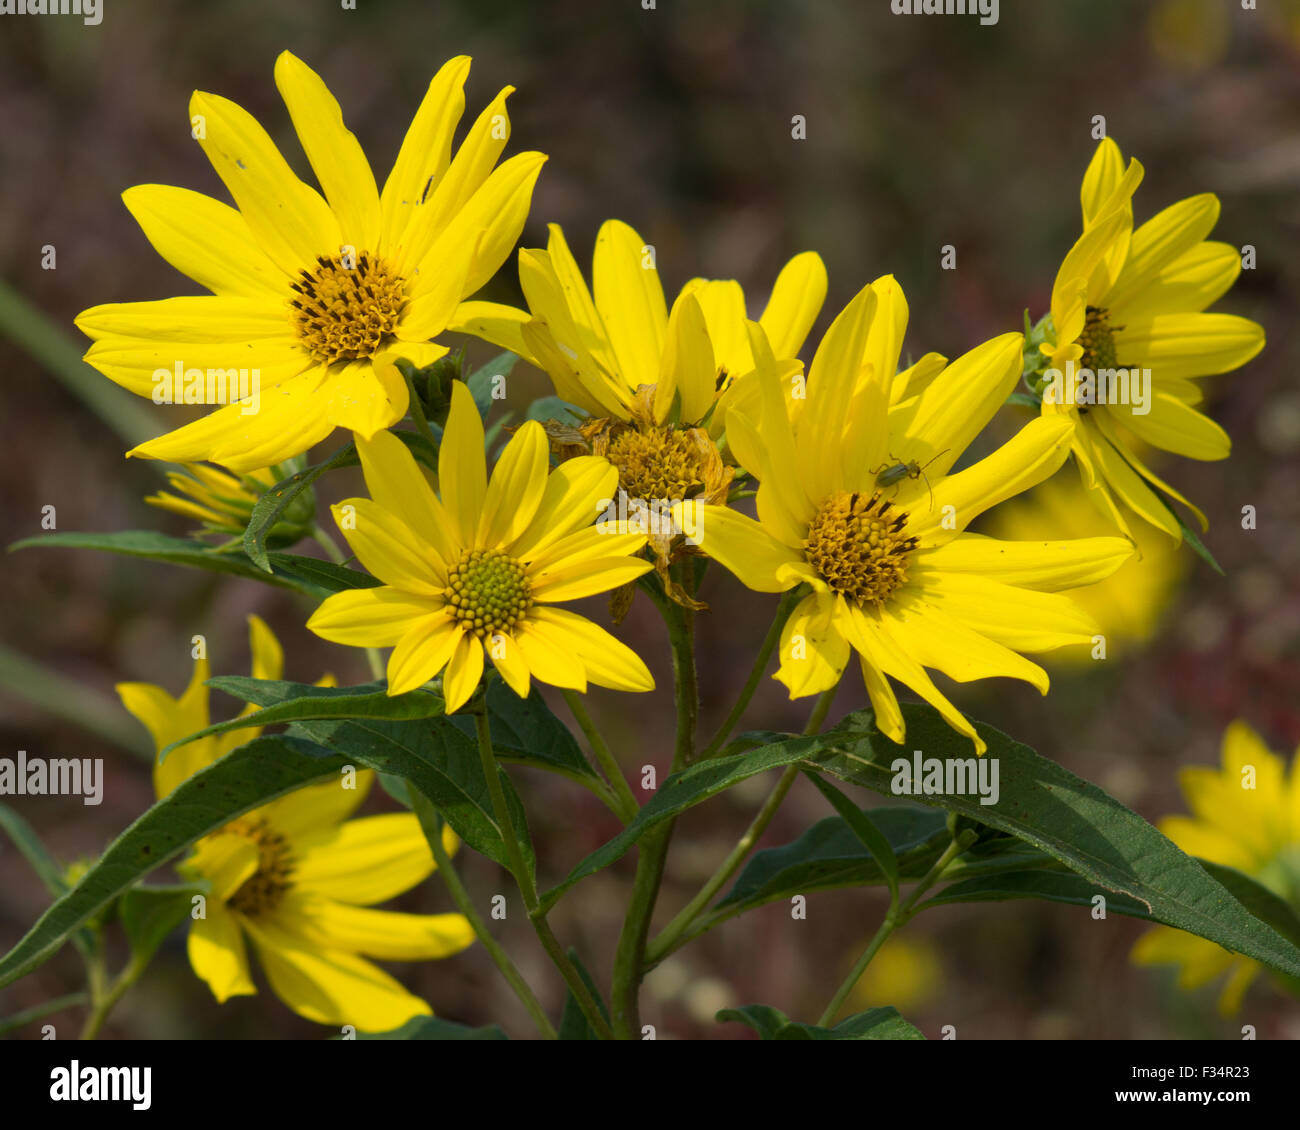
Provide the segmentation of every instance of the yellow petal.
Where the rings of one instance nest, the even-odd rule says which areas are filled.
[[[246,921],[246,927],[256,947],[260,961],[275,994],[294,1012],[312,1021],[333,1026],[351,1025],[362,1031],[391,1031],[417,1016],[431,1014],[428,1004],[407,992],[396,980],[362,957],[334,950],[312,949],[266,917]]]
[[[296,852],[298,839],[309,834],[328,832],[346,820],[363,803],[373,784],[374,772],[362,769],[354,774],[342,772],[319,783],[296,789],[256,811],[281,835],[294,842]]]
[[[1008,585],[1050,592],[1093,584],[1111,575],[1135,554],[1133,544],[1126,539],[1110,537],[1084,538],[1054,541],[1010,541],[967,533],[938,548],[918,551],[914,559],[917,566],[929,572],[971,574]]]
[[[437,556],[431,548],[401,521],[369,499],[353,498],[335,505],[332,510],[341,532],[361,563],[375,576],[385,583],[406,593],[421,596],[440,596],[446,587],[446,577],[436,572]]]
[[[1105,138],[1098,144],[1084,177],[1081,190],[1081,200],[1084,225],[1091,223],[1101,212],[1102,208],[1121,181],[1124,171],[1123,157],[1118,145],[1110,138]]]
[[[596,241],[593,266],[594,302],[607,332],[624,380],[630,388],[656,383],[667,322],[667,308],[654,260],[654,252],[630,226],[617,220],[608,220],[601,228]]]
[[[1158,315],[1200,312],[1209,307],[1229,289],[1241,271],[1241,251],[1226,243],[1206,241],[1195,245],[1167,266],[1137,291],[1117,290],[1109,299],[1112,325],[1146,320]]]
[[[617,469],[602,457],[580,456],[563,463],[550,473],[536,511],[529,525],[511,547],[512,555],[524,560],[533,560],[561,540],[590,525],[612,502],[618,479]]]
[[[579,561],[575,564],[557,565],[530,575],[533,599],[540,602],[555,603],[580,599],[620,587],[651,570],[653,566],[650,561],[622,556],[610,556]]]
[[[380,231],[379,195],[371,168],[356,137],[345,127],[339,105],[319,75],[287,50],[276,59],[275,80],[288,109],[296,132],[329,205],[338,218],[343,238],[351,243],[356,253],[371,252],[377,247]]]
[[[308,620],[306,626],[321,637],[335,643],[366,647],[385,647],[394,645],[406,635],[415,621],[425,619],[442,607],[442,600],[417,597],[393,588],[351,589],[333,594],[325,599]]]
[[[594,684],[616,690],[635,692],[654,690],[654,681],[644,663],[636,653],[599,626],[578,615],[563,609],[541,606],[530,611],[529,628],[545,625],[563,640],[565,649],[581,661],[586,670],[588,680]],[[543,681],[552,682],[550,667],[531,664],[534,676]]]
[[[1157,383],[1166,378],[1189,378],[1224,373],[1242,366],[1262,350],[1265,340],[1262,326],[1246,318],[1223,314],[1188,313],[1160,315],[1127,325],[1114,333],[1115,348],[1128,366],[1151,368]]]
[[[462,545],[457,531],[408,447],[389,432],[378,432],[370,439],[358,438],[357,445],[367,489],[376,505],[399,519],[422,540],[435,550],[443,565],[439,572],[445,572],[445,567],[458,559]]]
[[[362,907],[387,901],[423,882],[436,869],[434,859],[418,821],[412,814],[403,812],[356,819],[294,840],[299,860],[294,876],[295,890]],[[443,844],[451,855],[459,842],[449,827],[444,827]]]
[[[487,479],[482,420],[469,389],[461,382],[452,382],[451,404],[439,453],[439,481],[444,505],[462,546],[473,546],[486,495]]]
[[[1154,389],[1146,414],[1138,414],[1132,406],[1118,405],[1110,409],[1137,438],[1155,447],[1197,460],[1218,460],[1227,458],[1231,449],[1231,439],[1219,424],[1173,396]]]
[[[569,649],[570,639],[564,630],[534,616],[518,626],[514,633],[514,641],[529,669],[541,682],[585,693],[588,686],[585,664]]]
[[[79,313],[75,325],[93,339],[127,337],[150,341],[225,345],[225,353],[204,359],[225,360],[224,368],[250,368],[249,360],[261,346],[247,344],[268,339],[267,345],[276,352],[297,348],[283,304],[258,296],[193,296],[151,301],[104,304]],[[182,348],[171,347],[184,368],[196,367],[199,359],[186,356]]]
[[[449,660],[443,678],[443,688],[447,714],[453,713],[467,702],[478,686],[483,672],[484,662],[483,649],[479,640],[469,632],[462,632]]]
[[[286,901],[285,912],[279,916],[283,927],[309,947],[341,950],[383,960],[426,960],[450,957],[474,943],[475,935],[467,919],[459,914],[419,915],[376,910],[343,904],[321,897],[299,897]]]
[[[795,608],[783,629],[779,646],[780,666],[774,677],[786,686],[792,699],[820,693],[837,684],[850,655],[849,643],[837,626],[835,617],[836,603],[843,604],[843,598],[826,591],[807,595]]]
[[[684,293],[674,304],[665,335],[664,347],[659,367],[655,403],[655,417],[661,423],[667,419],[675,397],[680,396],[680,422],[695,423],[701,420],[713,403],[716,391],[717,366],[704,313],[695,295]]]
[[[803,560],[802,555],[792,548],[779,542],[759,523],[748,517],[723,507],[706,507],[695,534],[700,548],[734,574],[747,588],[764,592],[781,592],[793,586],[777,576],[781,566]]]
[[[447,666],[461,645],[466,634],[460,623],[445,608],[411,623],[393,651],[387,668],[388,694],[392,696],[416,689],[435,677]]]
[[[1221,209],[1217,197],[1208,193],[1185,199],[1163,210],[1134,231],[1124,269],[1116,282],[1110,302],[1115,305],[1121,304],[1125,296],[1135,294],[1152,282],[1159,273],[1207,236],[1217,221]]]
[[[195,974],[208,985],[218,1003],[222,1003],[234,996],[256,995],[256,989],[252,981],[242,931],[234,916],[217,899],[210,899],[206,908],[206,917],[191,921],[187,942],[188,957]]]
[[[522,334],[522,326],[532,317],[527,311],[497,303],[475,300],[460,303],[447,327],[448,331],[470,334],[487,341],[513,353],[532,364],[538,364],[532,356]]]
[[[122,194],[123,201],[158,254],[176,269],[218,295],[251,297],[284,302],[290,280],[261,248],[240,213],[226,204],[190,189],[150,184],[131,187]]]
[[[498,460],[486,489],[476,544],[494,547],[513,543],[528,527],[535,515],[545,490],[549,463],[549,445],[545,431],[539,422],[529,420],[524,423],[506,445]]]
[[[804,252],[791,259],[782,269],[775,282],[767,305],[759,321],[777,358],[790,358],[798,355],[825,300],[828,285],[826,267],[816,252]]]
[[[498,632],[487,639],[485,646],[489,657],[507,685],[521,698],[528,697],[530,682],[530,672],[528,660],[512,636]]]
[[[206,134],[198,142],[230,191],[253,235],[268,256],[287,274],[295,278],[302,269],[311,267],[320,255],[337,255],[344,243],[337,219],[321,196],[296,177],[263,128],[237,104],[216,95],[196,91],[190,102],[190,118],[202,117]]]

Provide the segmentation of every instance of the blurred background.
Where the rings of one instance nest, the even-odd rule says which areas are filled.
[[[1257,248],[1257,264],[1216,308],[1262,321],[1270,344],[1245,370],[1206,383],[1209,409],[1235,440],[1228,463],[1157,462],[1156,468],[1210,514],[1207,542],[1228,575],[1153,543],[1143,564],[1088,598],[1113,635],[1108,661],[1055,660],[1049,698],[1010,680],[947,688],[963,711],[1008,731],[1153,819],[1183,810],[1177,768],[1217,762],[1222,729],[1241,716],[1287,758],[1300,740],[1300,345],[1291,332],[1300,263],[1300,0],[1108,0],[1001,0],[1000,21],[892,15],[888,0],[607,0],[445,0],[437,4],[231,1],[199,8],[106,1],[99,27],[72,17],[0,17],[0,277],[51,321],[49,328],[8,298],[0,350],[0,506],[5,543],[39,533],[42,506],[56,506],[58,530],[189,529],[186,520],[142,505],[161,482],[162,467],[121,457],[131,425],[107,380],[85,369],[77,392],[75,313],[94,304],[199,292],[155,255],[118,199],[125,187],[156,181],[226,195],[189,133],[187,99],[195,87],[235,98],[262,121],[299,171],[308,173],[271,78],[275,55],[288,47],[324,75],[382,180],[431,74],[452,54],[472,54],[468,122],[503,84],[513,84],[511,151],[549,152],[522,245],[544,246],[546,222],[559,221],[584,266],[600,222],[618,216],[652,242],[669,295],[693,275],[740,278],[757,314],[780,265],[798,250],[817,249],[829,266],[830,297],[812,338],[865,282],[892,271],[912,302],[906,351],[956,355],[1045,311],[1056,267],[1079,231],[1078,185],[1093,149],[1092,117],[1146,167],[1136,218],[1204,190],[1223,199],[1216,238]],[[190,636],[206,634],[214,673],[248,672],[246,615],[261,614],[285,642],[288,679],[367,681],[364,657],[308,634],[301,599],[254,583],[84,551],[36,548],[5,557],[0,670],[0,755],[104,757],[107,786],[99,808],[69,797],[19,799],[16,804],[62,862],[92,856],[152,802],[144,731],[117,706],[114,683],[144,679],[178,694],[190,678]],[[881,954],[853,1003],[897,1005],[932,1038],[950,1023],[961,1038],[1236,1037],[1247,1022],[1263,1037],[1300,1038],[1300,1008],[1260,980],[1235,1018],[1216,1013],[1216,988],[1180,993],[1170,970],[1135,968],[1127,956],[1143,925],[1057,905],[1014,903],[947,908],[920,917]],[[805,1020],[818,1013],[875,929],[886,903],[875,891],[815,893],[801,922],[780,902],[723,925],[668,961],[648,978],[642,1016],[664,1038],[751,1038],[749,1031],[712,1021],[717,1008],[763,1001]],[[323,1037],[267,992],[218,1007],[189,969],[179,932],[110,1020],[109,1037]],[[711,734],[737,694],[776,604],[712,569],[701,593],[712,608],[699,619],[703,731]],[[670,760],[672,712],[667,640],[643,596],[620,631],[650,662],[662,688],[650,697],[594,692],[593,708],[631,777]],[[393,969],[443,1017],[529,1035],[532,1026],[482,951]],[[611,814],[568,782],[518,770],[546,887],[617,830]],[[657,925],[694,893],[744,828],[773,781],[763,776],[689,813],[679,822]],[[567,895],[551,920],[606,985],[633,857]],[[7,842],[0,850],[0,950],[7,950],[45,909],[47,894]],[[0,994],[1,1017],[80,988],[81,965],[70,949]],[[497,927],[554,1013],[561,987],[521,916]],[[810,707],[766,679],[744,728],[801,729]],[[777,846],[829,813],[823,798],[800,780],[762,843]],[[1068,467],[1041,505],[1070,537],[1080,513]],[[463,852],[462,873],[484,902],[508,883],[492,863]],[[517,416],[548,384],[521,364],[505,403]],[[451,908],[437,877],[396,904],[418,912]],[[867,701],[852,666],[831,718]],[[352,472],[327,478],[321,505],[360,490]],[[126,398],[163,432],[185,414]],[[484,296],[517,300],[512,263]],[[79,1012],[51,1016],[62,1038],[77,1031]],[[940,270],[942,245],[957,248],[957,270]],[[1244,505],[1257,508],[1258,529],[1240,528]],[[1008,409],[996,425],[1007,435],[1022,422]],[[44,246],[56,247],[57,269],[41,269]],[[806,118],[806,139],[792,138],[793,116]],[[394,805],[379,793],[365,812]]]

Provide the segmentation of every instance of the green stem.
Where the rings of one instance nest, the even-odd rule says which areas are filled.
[[[489,931],[486,923],[478,912],[443,843],[441,821],[431,803],[417,790],[412,790],[413,804],[441,876],[458,908],[469,922],[475,934],[520,1000],[545,1039],[557,1039],[557,1033],[535,995],[509,956]]]
[[[0,1036],[16,1030],[30,1023],[68,1008],[87,1003],[89,998],[87,992],[77,992],[48,1001],[0,1020]]]
[[[629,907],[616,951],[611,998],[615,1031],[621,1039],[634,1039],[640,1036],[639,989],[646,967],[646,950],[653,913],[662,881],[675,820],[669,820],[650,831],[641,843]],[[666,594],[655,592],[652,585],[650,591],[665,620],[672,652],[677,723],[672,772],[679,771],[693,761],[695,732],[699,703],[694,648],[694,612],[670,600]],[[690,583],[683,572],[683,587]]]
[[[439,448],[438,441],[435,437],[425,415],[419,396],[415,388],[411,370],[404,365],[399,367],[403,374],[409,392],[409,408],[411,416],[416,425],[418,431],[429,443],[435,451]]]
[[[562,693],[571,711],[587,739],[610,786],[612,807],[624,824],[630,823],[639,810],[639,805],[618,763],[585,707],[581,696],[573,690],[564,689]]]
[[[918,901],[940,878],[945,868],[975,842],[978,834],[968,828],[955,838],[901,905],[891,906],[879,928],[845,980],[839,988],[817,1022],[818,1027],[828,1027],[884,942],[916,913]]]
[[[713,738],[700,756],[701,761],[716,756],[746,709],[756,690],[769,660],[779,641],[783,629],[794,607],[795,599],[792,590],[783,596],[771,626],[764,640],[739,698]]]
[[[695,919],[739,869],[772,820],[800,771],[799,766],[787,767],[749,826],[723,862],[696,896],[676,915],[648,948],[646,959],[653,965],[677,947],[679,940]],[[829,710],[839,684],[820,694],[803,732],[810,736],[819,730]]]
[[[520,891],[535,931],[548,955],[559,970],[576,1002],[593,1029],[604,1039],[611,1039],[613,1034],[586,984],[554,935],[540,906],[534,881],[523,856],[518,835],[508,808],[491,740],[489,719],[481,701],[474,715],[481,763],[497,823],[502,833],[512,874]]]
[[[113,1008],[144,971],[146,965],[138,962],[133,958],[106,992],[103,988],[102,965],[100,969],[100,976],[92,977],[91,988],[92,1007],[81,1033],[81,1040],[92,1040],[97,1037]]]

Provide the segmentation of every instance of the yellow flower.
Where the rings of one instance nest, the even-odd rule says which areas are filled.
[[[612,496],[617,473],[606,461],[590,455],[570,460],[550,473],[547,438],[540,424],[529,420],[512,436],[488,481],[482,422],[467,386],[456,381],[439,456],[440,499],[405,446],[389,432],[357,442],[370,499],[349,499],[334,507],[335,519],[357,558],[385,585],[337,593],[324,601],[307,623],[309,628],[330,641],[355,646],[394,647],[388,666],[388,695],[414,690],[442,672],[446,711],[453,712],[469,699],[483,674],[485,649],[506,683],[521,697],[528,695],[530,678],[585,692],[588,682],[625,691],[653,690],[653,678],[637,655],[599,626],[553,604],[598,594],[628,583],[652,567],[633,555],[645,545],[645,533],[619,533],[593,522]]]
[[[655,427],[705,425],[714,438],[723,432],[729,395],[743,377],[757,367],[747,330],[746,302],[738,281],[693,279],[682,288],[669,311],[656,267],[654,251],[630,225],[610,219],[599,230],[593,258],[593,287],[589,289],[559,227],[551,224],[547,250],[526,249],[519,256],[520,281],[530,311],[484,302],[465,302],[454,327],[510,349],[549,373],[558,395],[594,417]],[[779,274],[760,323],[778,361],[794,361],[826,297],[826,268],[817,253],[807,252],[792,258]],[[638,404],[638,390],[653,390],[645,413]]]
[[[318,75],[287,51],[276,60],[275,79],[324,196],[297,178],[262,127],[233,101],[196,91],[190,105],[192,131],[237,204],[238,210],[193,191],[157,185],[136,186],[124,194],[125,202],[158,252],[179,270],[212,291],[212,295],[100,306],[83,312],[76,323],[94,342],[85,359],[112,380],[157,402],[227,403],[203,419],[134,448],[131,455],[181,462],[210,460],[241,472],[278,463],[312,447],[340,425],[368,437],[405,416],[409,395],[395,358],[426,366],[447,351],[428,342],[446,329],[462,299],[480,288],[502,264],[520,235],[544,154],[522,153],[493,169],[509,137],[505,87],[479,117],[452,160],[452,135],[464,108],[463,86],[471,61],[462,55],[445,64],[431,82],[381,193],[356,137],[344,126],[339,106]]]
[[[186,876],[210,881],[204,917],[191,921],[187,948],[193,969],[222,1004],[232,996],[255,994],[244,937],[250,939],[273,991],[297,1014],[326,1025],[350,1024],[365,1031],[388,1031],[432,1010],[369,960],[420,960],[452,956],[475,940],[466,918],[457,914],[417,915],[370,909],[422,882],[436,867],[415,815],[399,813],[348,820],[372,784],[373,772],[361,771],[350,789],[335,781],[301,788],[250,812],[200,840],[179,870]],[[120,684],[117,689],[126,708],[148,728],[158,749],[209,725],[207,658],[197,660],[190,685],[178,700],[152,684]],[[184,780],[261,732],[249,729],[197,740],[174,750],[153,770],[156,795],[162,800]],[[249,616],[254,678],[280,678],[284,661],[279,643],[261,619]],[[450,853],[459,845],[449,828],[444,841]]]
[[[176,494],[160,491],[143,499],[148,505],[200,521],[203,532],[229,534],[237,537],[243,534],[256,504],[265,492],[292,473],[292,468],[284,466],[251,470],[239,477],[218,467],[187,463],[181,472],[167,472],[166,478]],[[305,535],[314,512],[314,500],[310,491],[304,489],[269,533],[268,544],[289,543]]]
[[[1106,637],[1107,659],[1151,639],[1187,568],[1186,560],[1162,534],[1143,524],[1134,531],[1138,555],[1121,566],[1114,574],[1095,584],[1073,589],[1069,595],[1098,623],[1100,633]],[[1079,480],[1057,475],[1020,497],[991,511],[987,532],[994,537],[1027,540],[1041,535],[1087,537],[1107,534],[1112,528],[1089,500]],[[1053,664],[1078,665],[1094,662],[1092,643],[1061,648],[1050,657]]]
[[[1208,767],[1185,767],[1179,774],[1180,785],[1193,816],[1169,816],[1159,823],[1160,830],[1187,853],[1249,874],[1293,907],[1300,909],[1300,749],[1292,758],[1289,779],[1285,762],[1266,747],[1262,739],[1244,722],[1236,721],[1223,733],[1221,771]],[[1142,965],[1173,964],[1179,966],[1178,985],[1185,990],[1194,990],[1227,973],[1227,979],[1218,999],[1219,1012],[1226,1017],[1238,1011],[1243,995],[1262,967],[1255,960],[1227,951],[1211,941],[1165,926],[1157,926],[1142,936],[1133,949],[1133,960]]]
[[[1206,240],[1219,215],[1219,202],[1212,193],[1191,197],[1170,206],[1134,231],[1131,198],[1142,178],[1142,166],[1135,160],[1125,169],[1121,152],[1112,139],[1100,143],[1085,175],[1081,192],[1084,230],[1058,270],[1051,299],[1051,323],[1040,349],[1048,365],[1062,375],[1057,387],[1044,390],[1044,415],[1065,415],[1078,422],[1072,448],[1084,486],[1119,530],[1129,533],[1119,504],[1180,541],[1179,523],[1151,486],[1189,507],[1206,527],[1204,515],[1149,469],[1136,453],[1133,438],[1159,449],[1198,460],[1219,460],[1229,455],[1230,439],[1221,427],[1196,409],[1203,396],[1194,379],[1227,372],[1245,364],[1264,347],[1263,327],[1243,317],[1203,312],[1229,289],[1240,270],[1240,251],[1228,244]],[[1128,390],[1111,388],[1103,400],[1101,371],[1128,371]],[[1069,375],[1073,370],[1084,383],[1072,392]],[[1090,392],[1082,369],[1098,374]]]
[[[778,592],[809,586],[781,633],[779,678],[796,698],[834,687],[855,649],[879,727],[892,741],[904,741],[904,722],[889,676],[910,686],[983,753],[984,743],[923,670],[934,667],[960,682],[1002,675],[1023,679],[1047,693],[1047,674],[1017,652],[1040,652],[1081,642],[1095,633],[1093,621],[1058,591],[1105,578],[1132,554],[1130,542],[1115,538],[1005,542],[964,532],[980,513],[1050,476],[1066,458],[1072,427],[1066,419],[1036,419],[998,450],[966,469],[949,474],[953,465],[1002,404],[1019,376],[1022,335],[1006,334],[972,350],[890,405],[907,313],[901,290],[888,276],[863,289],[829,328],[809,368],[805,402],[794,421],[787,406],[804,391],[801,378],[783,388],[774,371],[759,373],[760,413],[756,420],[738,409],[729,417],[729,438],[743,465],[758,470],[757,521],[731,510],[709,507],[700,522],[700,546],[754,591]]]
[[[580,449],[605,457],[619,469],[619,488],[641,513],[660,578],[671,598],[690,607],[704,608],[670,577],[668,563],[689,550],[682,530],[650,507],[691,499],[703,504],[725,504],[735,473],[719,451],[728,411],[753,391],[747,378],[758,366],[743,291],[737,280],[690,279],[668,309],[652,247],[628,224],[609,219],[597,233],[590,290],[558,225],[551,224],[547,249],[521,250],[518,273],[529,311],[485,302],[464,303],[455,327],[514,351],[549,374],[558,395],[590,416],[579,431]],[[819,256],[808,251],[791,259],[778,275],[759,325],[759,353],[771,352],[791,373],[802,370],[797,355],[826,297],[826,270]]]
[[[850,1002],[855,1011],[886,1005],[905,1011],[922,1007],[934,998],[943,985],[944,971],[940,953],[932,941],[923,935],[896,935],[890,937],[873,958],[850,995]]]

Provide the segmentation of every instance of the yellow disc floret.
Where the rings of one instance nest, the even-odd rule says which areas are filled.
[[[1078,341],[1083,350],[1079,365],[1095,372],[1101,369],[1113,369],[1117,367],[1116,348],[1113,337],[1113,331],[1124,327],[1111,327],[1109,320],[1109,310],[1088,305],[1086,309],[1085,327]]]
[[[287,841],[264,820],[251,820],[241,818],[224,827],[223,834],[236,834],[250,840],[258,850],[259,860],[257,871],[241,884],[228,901],[230,907],[248,916],[255,916],[275,909],[290,888],[294,860]]]
[[[404,280],[382,261],[363,253],[354,259],[350,256],[319,257],[313,270],[302,269],[299,280],[290,285],[298,296],[291,300],[293,322],[304,347],[316,360],[325,364],[370,357],[380,351],[394,332],[407,300]]]
[[[877,492],[868,497],[856,492],[840,492],[826,500],[811,523],[804,544],[806,558],[832,591],[865,604],[882,605],[906,577],[906,556],[917,545],[917,539],[904,534],[908,515],[896,509]]]
[[[532,605],[531,586],[520,562],[506,554],[494,550],[474,549],[465,551],[458,562],[449,569],[446,599],[457,620],[481,639],[506,632],[523,619]]]
[[[618,468],[620,486],[631,498],[649,501],[660,499],[679,501],[694,497],[704,486],[704,455],[696,438],[687,431],[668,427],[656,427],[643,430],[624,428],[610,442],[605,457]]]

